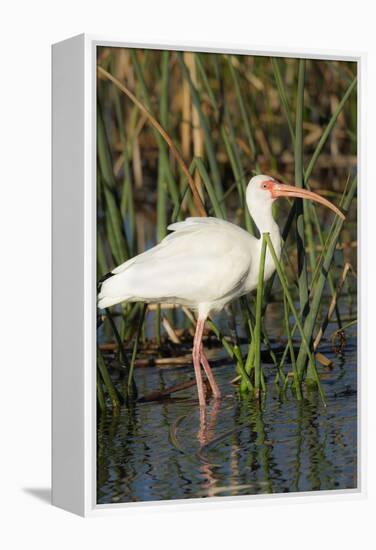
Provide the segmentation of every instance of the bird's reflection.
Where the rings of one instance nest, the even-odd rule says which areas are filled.
[[[241,456],[240,449],[240,435],[244,430],[248,430],[250,443],[253,450],[250,454],[250,462],[246,467],[247,473],[246,477],[251,481],[250,487],[261,484],[266,492],[273,492],[271,471],[275,466],[273,458],[273,447],[268,440],[263,415],[263,405],[250,400],[244,400],[236,405],[225,406],[225,400],[215,400],[211,408],[200,408],[199,425],[197,436],[200,446],[197,456],[200,462],[199,469],[202,478],[201,489],[206,496],[213,496],[223,491],[237,494],[239,488],[243,488],[248,485],[239,485],[239,476],[244,467],[240,465]],[[218,443],[227,441],[231,437],[231,443],[229,453],[229,461],[232,483],[224,487],[220,477],[220,465],[212,462],[209,451],[215,447]],[[233,427],[221,433],[217,428],[220,419],[226,417],[230,408],[233,413]]]
[[[208,444],[215,440],[216,434],[216,429],[218,418],[222,403],[221,399],[215,399],[211,408],[209,407],[200,407],[199,426],[199,430],[197,434],[197,438],[200,444],[200,448],[197,454],[200,461],[199,471],[203,479],[203,482],[201,486],[207,496],[215,496],[215,488],[218,482],[218,478],[215,476],[214,471],[215,465],[205,456],[201,452]]]
[[[218,399],[215,399],[211,408],[207,407],[199,407],[200,411],[199,416],[199,423],[200,421],[199,430],[197,436],[199,442],[201,447],[207,445],[215,436],[215,431],[222,400]]]

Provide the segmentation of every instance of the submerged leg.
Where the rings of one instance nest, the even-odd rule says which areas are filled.
[[[205,407],[205,391],[202,378],[201,368],[200,361],[201,353],[200,351],[202,343],[202,338],[205,321],[205,318],[199,318],[197,321],[196,330],[194,338],[193,352],[192,355],[196,379],[198,393],[199,403],[200,407]]]
[[[201,341],[200,352],[200,360],[210,384],[213,394],[213,396],[217,399],[221,397],[221,393],[218,385],[213,374],[212,370],[206,357],[203,349],[203,345]]]

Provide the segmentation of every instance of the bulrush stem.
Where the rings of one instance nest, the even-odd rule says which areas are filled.
[[[278,92],[280,97],[282,109],[283,109],[287,122],[291,138],[293,146],[295,141],[295,136],[290,110],[288,103],[286,90],[284,84],[280,69],[280,62],[278,58],[273,58],[272,56],[271,61],[272,65],[275,79],[277,86]]]
[[[266,250],[266,240],[269,236],[268,232],[262,235],[262,241],[260,259],[256,300],[255,325],[254,331],[255,351],[254,355],[255,371],[255,387],[256,397],[258,397],[260,392],[260,387],[265,388],[264,384],[261,363],[261,324],[264,282],[264,273]]]
[[[102,381],[100,378],[100,371],[98,367],[97,369],[97,382],[96,380],[97,394],[98,404],[99,408],[102,413],[105,411],[105,400],[102,387]]]
[[[318,271],[317,281],[313,290],[313,297],[309,313],[306,318],[304,324],[304,336],[306,341],[311,342],[314,329],[323,294],[324,289],[333,258],[344,221],[337,216],[333,224],[332,229],[328,238],[328,244],[325,251],[323,251],[323,260]],[[357,179],[353,178],[350,188],[342,206],[342,210],[346,213],[349,209],[357,188]],[[301,346],[297,359],[297,368],[300,379],[302,378],[305,368],[307,354],[305,348]]]
[[[303,188],[304,178],[303,155],[303,126],[304,104],[304,90],[305,68],[305,60],[301,59],[299,63],[296,114],[295,141],[295,185],[299,188]],[[298,279],[300,308],[304,319],[307,312],[308,302],[308,288],[307,269],[305,249],[304,213],[303,200],[297,199],[296,226],[297,253],[298,261]]]
[[[232,346],[225,338],[221,333],[218,328],[211,319],[207,319],[207,325],[214,333],[223,346],[226,351],[231,359],[235,359],[237,361],[237,365],[242,381],[244,387],[251,391],[254,389],[248,373],[246,370],[240,350],[237,346]]]
[[[313,355],[310,349],[309,344],[304,332],[303,327],[288,288],[288,282],[282,265],[279,261],[269,235],[265,233],[265,238],[276,268],[284,293],[301,335],[304,346],[301,347],[301,350],[304,347],[310,361],[313,373],[323,405],[326,406],[323,390],[322,390]],[[298,369],[299,380],[301,383],[302,377]]]
[[[103,357],[99,349],[98,348],[97,355],[97,365],[104,383],[105,385],[111,401],[113,409],[117,410],[120,406],[120,401],[116,390],[113,384]]]
[[[137,331],[134,343],[131,360],[128,377],[127,392],[129,396],[135,399],[137,396],[137,389],[133,377],[135,362],[137,354],[138,346],[145,317],[146,310],[148,305],[143,303],[141,312],[138,323]]]
[[[109,321],[114,334],[115,338],[117,342],[120,359],[126,369],[128,369],[129,365],[128,364],[128,360],[123,346],[123,342],[121,338],[115,322],[109,308],[106,308],[106,315]]]
[[[285,325],[286,333],[288,341],[288,347],[290,352],[290,356],[291,364],[293,370],[294,376],[294,381],[297,398],[298,400],[302,400],[301,387],[300,382],[296,366],[296,362],[291,333],[291,330],[289,322],[289,307],[287,301],[286,295],[284,293],[284,309]]]
[[[330,303],[328,311],[315,338],[313,345],[313,349],[316,350],[318,347],[325,331],[328,325],[337,306],[339,296],[345,283],[348,272],[351,270],[351,264],[346,262],[335,292]]]

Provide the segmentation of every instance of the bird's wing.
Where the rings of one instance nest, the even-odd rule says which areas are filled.
[[[218,228],[227,229],[230,231],[244,232],[244,230],[237,226],[225,220],[213,217],[187,217],[184,221],[171,224],[166,228],[174,232],[174,234],[188,231],[192,231],[199,230],[205,228],[209,228],[213,229]],[[169,234],[165,239],[171,238],[173,234]]]
[[[171,224],[166,228],[173,232],[166,236],[159,244],[148,250],[130,259],[113,269],[111,273],[118,274],[126,270],[136,262],[147,261],[151,259],[151,255],[163,255],[163,253],[167,251],[166,247],[171,244],[171,240],[179,239],[184,235],[191,235],[195,232],[205,230],[209,231],[222,229],[232,233],[243,235],[245,233],[244,230],[232,223],[213,217],[187,217],[184,221]],[[251,238],[253,237],[247,234]],[[169,254],[171,249],[169,248]]]
[[[190,303],[213,302],[232,295],[243,283],[250,269],[252,237],[238,226],[216,218],[189,218],[185,221],[170,225],[169,229],[174,230],[160,244],[123,264],[112,272],[116,275],[103,282],[101,294],[129,297],[152,301],[183,301]]]

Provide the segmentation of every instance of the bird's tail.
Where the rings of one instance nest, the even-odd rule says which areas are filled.
[[[101,294],[98,297],[98,308],[100,309],[104,309],[112,306],[122,302],[123,300],[124,302],[124,298],[114,298],[103,296],[102,297]]]
[[[98,301],[97,305],[99,309],[104,309],[125,301],[127,298],[127,296],[121,295],[117,295],[120,294],[117,283],[118,276],[112,272],[110,272],[103,276],[98,283]]]

